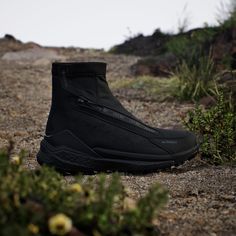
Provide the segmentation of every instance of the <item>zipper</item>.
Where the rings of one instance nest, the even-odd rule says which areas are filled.
[[[107,119],[111,120],[119,121],[126,124],[140,128],[153,133],[156,133],[157,131],[151,127],[148,126],[137,120],[131,118],[119,112],[113,110],[113,109],[103,106],[97,104],[85,98],[81,97],[80,96],[77,100],[80,106],[80,108],[84,109],[88,111],[92,111],[94,113],[95,112],[101,115]]]

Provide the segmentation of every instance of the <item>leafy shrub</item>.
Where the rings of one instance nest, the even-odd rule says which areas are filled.
[[[196,65],[189,66],[187,62],[185,61],[179,66],[176,72],[176,77],[178,78],[179,84],[179,90],[178,94],[181,100],[197,100],[204,96],[209,95],[214,95],[218,92],[216,84],[216,74],[213,60],[209,57],[203,57],[199,59],[199,64],[194,64]]]
[[[153,186],[148,193],[137,202],[129,198],[125,189],[121,183],[117,174],[113,175],[108,178],[101,174],[82,182],[80,177],[75,177],[76,181],[70,184],[59,174],[51,168],[47,167],[43,167],[35,171],[24,169],[22,164],[23,153],[10,159],[10,150],[0,152],[0,234],[1,236],[54,235],[71,235],[75,236],[90,235],[98,236],[101,235],[157,235],[159,230],[151,223],[158,210],[167,200],[167,191],[158,185]]]
[[[192,43],[191,42],[191,38],[185,35],[179,35],[181,36],[176,36],[174,37],[166,43],[167,51],[168,51],[174,54],[180,60],[184,59],[185,58],[190,54],[195,54],[196,49]],[[191,48],[191,51],[188,50]]]
[[[167,51],[172,53],[178,58],[180,63],[184,62],[189,66],[198,65],[199,61],[198,59],[202,57],[204,57],[209,54],[211,45],[213,40],[214,40],[215,36],[218,32],[216,27],[204,27],[206,28],[198,29],[194,30],[187,33],[183,33],[172,37],[168,42],[167,40],[166,47]]]
[[[189,111],[187,118],[184,122],[187,127],[192,131],[198,134],[203,140],[200,149],[200,151],[203,157],[210,162],[216,164],[220,164],[228,162],[236,162],[236,114],[225,100],[222,92],[218,97],[216,105],[215,105],[208,110],[198,107],[193,111]]]

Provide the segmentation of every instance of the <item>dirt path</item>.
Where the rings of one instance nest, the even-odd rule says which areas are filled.
[[[122,180],[131,190],[130,196],[136,198],[145,193],[152,183],[159,182],[166,186],[170,192],[170,200],[167,206],[160,214],[158,222],[163,235],[236,235],[236,171],[235,167],[222,166],[223,167],[214,167],[200,161],[196,158],[182,166],[169,171],[162,172],[141,176],[135,176],[122,174]],[[7,145],[8,140],[12,139],[15,143],[16,152],[22,148],[29,151],[26,164],[29,168],[33,168],[37,167],[35,156],[44,133],[45,125],[50,105],[51,87],[50,67],[51,55],[57,59],[80,60],[93,60],[106,61],[109,63],[108,74],[108,81],[119,79],[124,79],[129,76],[129,66],[137,60],[133,57],[119,56],[108,55],[102,52],[89,50],[69,49],[57,49],[55,54],[50,53],[47,59],[47,53],[41,53],[39,57],[35,56],[33,61],[30,60],[30,52],[25,56],[24,52],[15,57],[11,54],[4,59],[0,59],[0,147]],[[134,99],[128,92],[125,97],[120,95],[121,101],[127,109],[143,120],[152,125],[164,127],[180,126],[180,122],[179,113],[186,111],[192,105],[169,102],[161,103]],[[119,98],[119,91],[115,93]]]

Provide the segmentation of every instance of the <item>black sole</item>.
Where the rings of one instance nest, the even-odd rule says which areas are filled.
[[[40,165],[46,165],[54,167],[55,169],[63,174],[75,174],[81,172],[87,174],[93,174],[99,172],[121,172],[137,174],[142,174],[154,172],[161,170],[170,168],[173,166],[178,166],[182,164],[186,161],[194,158],[198,151],[198,146],[195,147],[187,151],[173,155],[173,160],[165,160],[167,161],[160,160],[154,161],[137,160],[127,159],[129,160],[120,159],[108,158],[97,156],[89,149],[87,153],[83,148],[82,152],[64,146],[56,147],[53,146],[45,140],[42,140],[40,150],[37,155],[37,160]]]

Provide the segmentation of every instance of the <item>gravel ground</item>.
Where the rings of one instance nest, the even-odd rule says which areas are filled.
[[[0,59],[0,147],[6,146],[9,140],[14,140],[16,152],[23,148],[28,151],[26,166],[31,169],[39,167],[34,159],[43,135],[50,105],[51,89],[50,64],[53,59],[62,60],[78,60],[83,61],[88,60],[107,61],[109,65],[108,72],[108,81],[130,77],[130,65],[136,62],[137,57],[118,56],[110,55],[101,51],[91,50],[57,48],[51,48],[49,53],[40,50],[22,51],[18,54],[7,54]],[[171,170],[145,175],[136,175],[122,174],[122,180],[130,189],[130,196],[136,198],[145,193],[154,182],[160,182],[169,189],[170,195],[169,204],[161,211],[157,222],[163,235],[236,235],[236,168],[231,166],[210,166],[197,157],[182,166]],[[158,102],[141,99],[126,92],[126,96],[119,96],[119,91],[114,91],[126,108],[144,121],[152,125],[162,127],[181,127],[180,114],[185,113],[193,105],[174,102]],[[33,56],[31,60],[30,52]],[[34,55],[39,52],[39,56]]]

